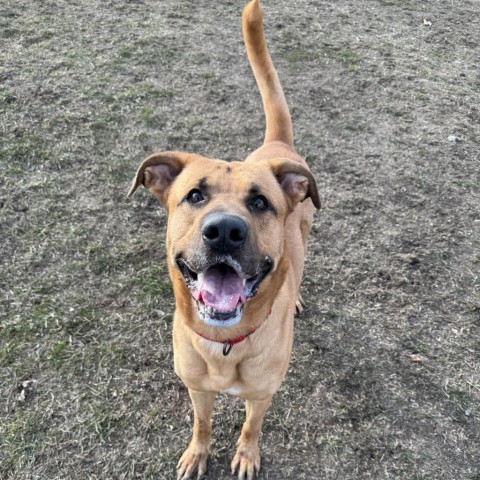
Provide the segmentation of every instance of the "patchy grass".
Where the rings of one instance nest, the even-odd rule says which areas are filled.
[[[260,100],[244,54],[239,27],[240,6],[230,2],[103,2],[91,0],[74,4],[10,2],[0,7],[0,240],[0,477],[7,479],[173,478],[176,461],[189,440],[193,412],[185,389],[173,373],[171,330],[174,301],[165,263],[165,212],[143,191],[128,201],[125,196],[139,161],[157,149],[187,150],[223,159],[242,159],[262,141],[263,123]],[[478,5],[472,0],[446,5],[408,1],[265,2],[266,32],[292,110],[298,150],[307,158],[318,180],[324,207],[314,224],[302,290],[309,306],[296,321],[295,345],[287,378],[267,415],[262,438],[262,479],[479,479],[480,293],[477,273],[480,257],[478,144],[480,140],[479,32]],[[228,467],[244,417],[241,401],[219,394],[214,416],[214,434],[208,478],[230,478]]]
[[[355,72],[358,70],[359,56],[355,51],[348,49],[337,52],[336,56],[351,72]]]

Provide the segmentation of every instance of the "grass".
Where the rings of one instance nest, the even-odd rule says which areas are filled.
[[[295,71],[305,65],[314,62],[318,62],[322,57],[326,57],[340,63],[350,72],[354,73],[358,71],[360,61],[361,61],[360,55],[355,51],[350,49],[339,49],[328,43],[319,45],[308,41],[300,42],[296,39],[285,45],[278,46],[284,58],[291,68]]]
[[[358,71],[358,66],[360,59],[358,53],[349,49],[348,49],[337,52],[335,56],[340,62],[344,64],[349,71],[354,72]]]
[[[238,161],[262,142],[263,125],[260,99],[245,58],[239,30],[240,6],[215,2],[108,3],[90,0],[73,5],[10,3],[0,8],[0,161],[0,479],[170,479],[190,436],[192,413],[186,389],[174,375],[171,330],[175,303],[165,261],[165,212],[144,191],[127,201],[126,191],[140,161],[155,150],[183,150]],[[411,478],[479,480],[478,468],[480,384],[478,359],[480,298],[475,267],[479,263],[478,180],[478,107],[480,103],[476,61],[480,43],[476,2],[469,0],[453,10],[430,4],[431,28],[423,25],[424,12],[419,2],[265,2],[266,35],[292,110],[298,150],[308,159],[320,187],[323,209],[315,218],[302,292],[308,303],[304,315],[296,319],[295,343],[286,380],[267,415],[262,436],[262,478],[308,479]],[[220,394],[215,407],[212,453],[207,478],[230,478],[228,467],[244,417],[241,401]],[[447,138],[453,133],[462,140],[452,145]],[[412,362],[413,353],[426,359]]]

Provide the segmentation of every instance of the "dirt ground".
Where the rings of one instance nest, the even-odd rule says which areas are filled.
[[[173,479],[177,459],[189,441],[192,412],[186,389],[173,373],[171,334],[173,299],[164,256],[165,212],[144,191],[127,201],[126,193],[139,161],[156,150],[187,150],[226,160],[242,159],[262,142],[264,121],[259,96],[244,53],[240,29],[241,1],[103,0],[52,1],[6,0],[0,4],[0,471],[1,479]],[[294,352],[287,378],[267,415],[262,437],[262,479],[480,479],[480,147],[480,4],[475,0],[365,0],[313,1],[264,0],[267,37],[293,114],[297,149],[309,162],[318,181],[323,207],[315,220],[302,290],[309,307],[296,321]],[[230,479],[229,465],[244,416],[241,401],[220,394],[216,407],[208,479]]]

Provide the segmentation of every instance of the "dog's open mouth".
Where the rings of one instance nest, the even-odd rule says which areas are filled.
[[[214,264],[201,271],[196,271],[180,256],[177,260],[177,264],[196,303],[197,311],[201,319],[209,325],[225,327],[232,326],[240,321],[244,303],[255,296],[262,281],[271,270],[273,265],[271,260],[267,257],[259,267],[256,274],[249,277],[244,274],[237,263],[227,258],[224,262]]]

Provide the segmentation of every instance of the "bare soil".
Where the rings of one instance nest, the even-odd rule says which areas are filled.
[[[244,53],[240,29],[241,1],[50,1],[6,0],[0,6],[0,477],[7,479],[173,479],[177,460],[189,441],[192,413],[186,389],[173,373],[170,329],[174,302],[164,259],[165,212],[144,192],[127,201],[126,193],[139,161],[156,150],[187,150],[226,160],[242,159],[261,143],[264,122],[259,96]],[[309,306],[296,321],[294,353],[287,378],[268,413],[262,435],[262,479],[480,479],[480,157],[480,4],[475,0],[366,0],[312,1],[264,0],[267,37],[294,117],[297,150],[308,160],[319,183],[323,207],[315,220],[302,290]],[[207,479],[226,479],[243,418],[242,403],[232,397],[219,395],[214,417],[214,438]]]

